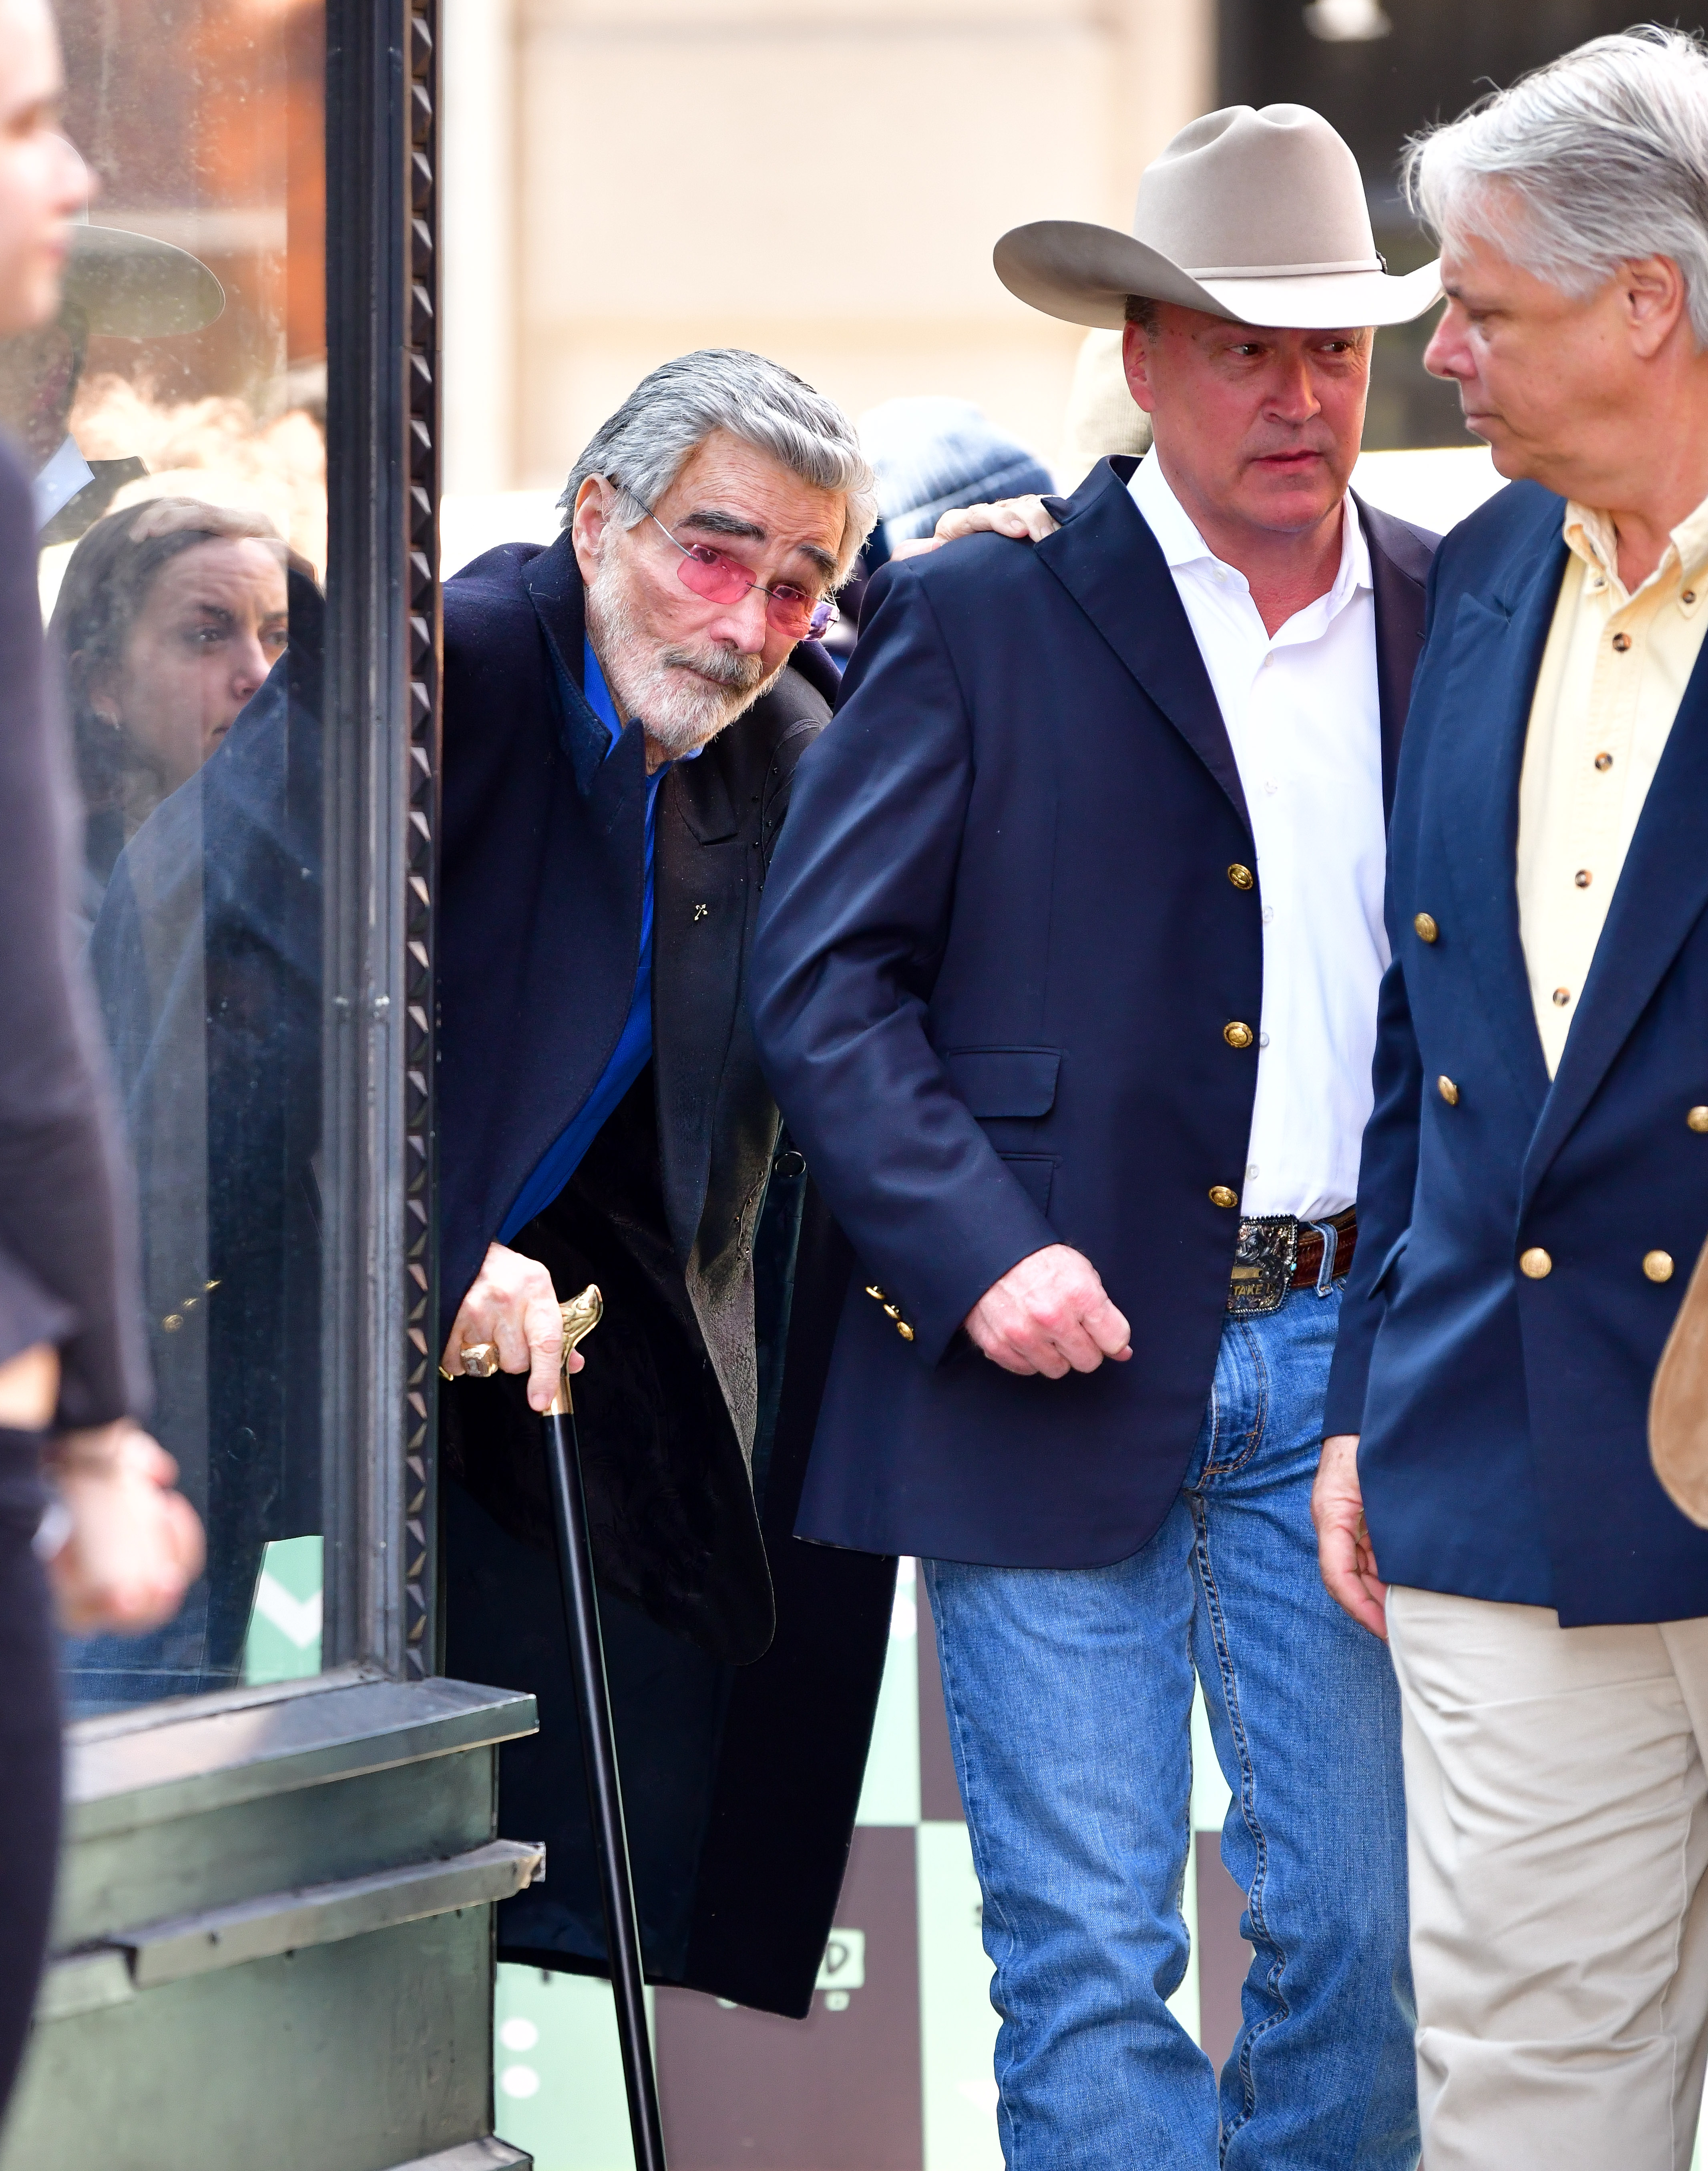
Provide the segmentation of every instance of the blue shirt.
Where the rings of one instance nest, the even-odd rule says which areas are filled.
[[[629,1010],[612,1057],[589,1095],[537,1164],[501,1227],[498,1241],[506,1243],[556,1198],[576,1171],[596,1135],[649,1062],[652,1054],[651,990],[656,795],[667,765],[661,764],[647,776],[643,898],[638,961]],[[584,695],[588,705],[607,726],[613,749],[624,728],[591,644],[584,641]]]

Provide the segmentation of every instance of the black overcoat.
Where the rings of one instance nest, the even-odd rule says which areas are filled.
[[[511,1241],[550,1264],[562,1295],[595,1277],[610,1302],[576,1391],[648,1974],[783,2013],[806,2012],[842,1879],[886,1643],[893,1562],[810,1549],[790,1536],[848,1255],[785,1144],[752,1045],[745,975],[759,895],[800,753],[827,719],[834,669],[808,647],[765,698],[661,785],[656,817],[652,1061],[556,1203]],[[631,1000],[643,900],[645,780],[642,732],[632,724],[616,746],[582,696],[583,591],[566,537],[548,549],[511,544],[479,559],[445,588],[444,817],[438,947],[441,1336],[529,1173],[602,1072]],[[598,1970],[603,1944],[536,1421],[514,1380],[443,1389],[447,1670],[538,1695],[541,1734],[502,1752],[501,1831],[548,1844],[547,1881],[500,1911],[501,1954],[541,1966]]]

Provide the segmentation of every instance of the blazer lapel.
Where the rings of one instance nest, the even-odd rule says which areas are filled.
[[[1546,1066],[1536,1028],[1518,922],[1516,868],[1518,789],[1531,700],[1556,598],[1565,548],[1555,521],[1543,549],[1516,557],[1509,587],[1491,598],[1463,596],[1450,625],[1437,620],[1432,639],[1445,643],[1449,661],[1434,708],[1429,801],[1456,907],[1451,925],[1461,927],[1488,1014],[1499,1025],[1497,1037],[1526,1103],[1539,1111],[1549,1089]]]
[[[1704,650],[1694,670],[1637,823],[1552,1087],[1526,1159],[1523,1195],[1525,1202],[1588,1106],[1708,902],[1708,855],[1702,850],[1701,809],[1708,801],[1708,649]]]
[[[1125,486],[1136,462],[1125,457],[1101,461],[1071,498],[1047,501],[1062,525],[1036,548],[1038,557],[1059,580],[1153,701],[1191,746],[1226,793],[1249,833],[1249,813],[1230,742],[1191,628],[1165,559]]]
[[[1381,740],[1384,816],[1391,817],[1399,753],[1416,669],[1422,644],[1427,600],[1427,580],[1433,550],[1403,523],[1354,498],[1370,549],[1374,605],[1376,652]]]

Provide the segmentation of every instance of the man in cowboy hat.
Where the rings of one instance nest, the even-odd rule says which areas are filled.
[[[1005,236],[995,262],[1013,292],[1056,316],[1124,329],[1127,378],[1155,430],[1153,457],[1100,461],[1034,549],[985,534],[877,576],[838,716],[802,760],[754,951],[754,1008],[762,1057],[790,1128],[861,1262],[845,1301],[797,1531],[821,1543],[923,1556],[995,1976],[1003,2146],[1028,2171],[1200,2170],[1414,2165],[1416,2157],[1397,1702],[1384,1654],[1338,1614],[1320,1583],[1308,1504],[1345,1269],[1383,967],[1384,817],[1421,630],[1431,540],[1347,496],[1362,429],[1373,324],[1416,316],[1437,292],[1432,269],[1396,281],[1380,265],[1352,153],[1316,114],[1280,105],[1217,112],[1183,131],[1142,178],[1134,235],[1054,222]],[[1255,1949],[1240,2034],[1221,2083],[1168,2007],[1183,1979],[1195,1680],[1234,1798],[1223,1841]]]

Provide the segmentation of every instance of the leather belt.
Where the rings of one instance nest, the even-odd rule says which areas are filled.
[[[1357,1245],[1356,1210],[1349,1209],[1320,1223],[1303,1222],[1291,1215],[1256,1216],[1240,1220],[1225,1308],[1230,1315],[1247,1316],[1277,1311],[1293,1290],[1313,1288],[1323,1292],[1347,1272]],[[1333,1231],[1334,1249],[1325,1275],[1325,1228]]]

